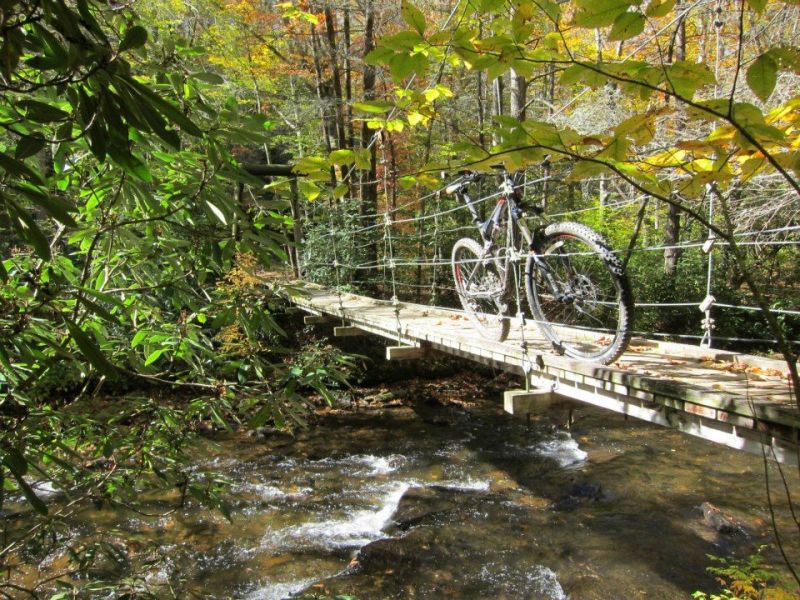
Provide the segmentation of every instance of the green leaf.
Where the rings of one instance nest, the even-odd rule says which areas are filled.
[[[13,447],[5,447],[3,449],[4,455],[2,461],[12,472],[17,474],[20,476],[27,474],[28,468],[28,463],[21,451]]]
[[[538,8],[542,10],[552,22],[557,24],[559,20],[560,16],[560,8],[558,3],[554,1],[550,0],[538,0],[536,4],[537,4]]]
[[[24,100],[19,103],[21,108],[25,110],[27,118],[33,121],[44,123],[49,123],[55,121],[63,121],[70,117],[70,114],[60,108],[34,100]]]
[[[84,296],[79,296],[80,302],[86,306],[92,314],[96,315],[108,322],[117,325],[121,324],[118,318],[96,302],[88,299]]]
[[[217,73],[209,72],[201,72],[193,74],[194,78],[209,84],[216,85],[221,85],[225,83],[225,79]]]
[[[271,416],[272,411],[270,405],[266,405],[257,410],[259,411],[248,420],[248,428],[254,429],[263,426]]]
[[[144,366],[148,366],[153,363],[161,357],[169,348],[159,348],[150,354],[145,361]]]
[[[590,28],[597,28],[612,25],[619,16],[627,11],[629,6],[639,3],[628,0],[576,0],[575,2],[577,9],[574,16],[574,24],[579,27]]]
[[[364,63],[370,65],[376,66],[379,65],[386,64],[389,58],[395,54],[394,50],[387,47],[381,46],[369,52],[364,58]]]
[[[52,196],[45,190],[37,186],[24,182],[20,182],[10,187],[26,196],[36,204],[42,208],[52,217],[63,224],[72,227],[76,227],[77,225],[70,213],[75,208],[62,198]]]
[[[747,3],[756,13],[761,14],[764,10],[767,4],[767,0],[747,0]]]
[[[14,155],[16,159],[22,160],[34,155],[44,148],[46,144],[46,140],[40,135],[35,135],[33,136],[23,136],[17,144]]]
[[[670,65],[666,70],[667,78],[674,92],[682,98],[691,99],[696,91],[703,86],[715,83],[715,77],[706,64],[683,61],[678,61]]]
[[[119,51],[121,52],[141,47],[147,42],[148,36],[147,30],[143,27],[138,25],[128,29],[119,47]]]
[[[777,75],[778,65],[769,52],[759,56],[750,66],[747,70],[746,77],[747,82],[752,91],[764,102],[768,99],[775,87],[777,80]]]
[[[756,106],[750,103],[742,102],[738,102],[733,105],[732,115],[737,124],[749,127],[755,125],[765,125],[765,119],[761,110]]]
[[[76,324],[66,319],[65,322],[70,334],[80,351],[89,362],[101,373],[108,376],[116,376],[118,372],[116,367],[109,361],[93,339]]]
[[[800,52],[797,48],[789,47],[773,47],[767,52],[778,62],[780,69],[791,70],[796,74],[800,74]]]
[[[427,69],[428,64],[424,55],[420,54],[415,54],[411,55],[405,54],[396,54],[390,59],[389,64],[390,73],[395,82],[399,82],[405,79],[415,73],[419,75],[423,74]]]
[[[747,131],[756,138],[762,141],[775,142],[779,143],[785,141],[786,137],[783,131],[775,127],[764,124],[755,124],[747,127]]]
[[[16,219],[12,219],[12,225],[20,236],[31,244],[38,256],[46,260],[50,260],[51,256],[49,241],[39,227],[35,219],[11,197],[0,195],[0,199],[4,200]]]
[[[592,177],[593,177],[599,174],[608,173],[608,167],[601,163],[590,161],[580,161],[576,163],[568,177],[568,181],[578,181]]]
[[[401,15],[405,22],[414,29],[421,35],[423,35],[425,31],[426,25],[424,14],[408,0],[401,0]]]
[[[214,215],[223,225],[227,225],[227,219],[223,211],[219,207],[207,200],[205,202],[206,204]]]
[[[113,161],[124,170],[126,174],[145,182],[152,182],[152,176],[146,164],[134,155],[125,150],[114,147],[109,149],[109,154]]]
[[[355,162],[356,168],[364,170],[370,169],[372,157],[371,156],[371,150],[367,148],[362,149],[355,150]]]
[[[302,179],[297,182],[299,187],[299,188],[309,201],[315,200],[321,193],[321,189],[315,184],[311,181]]]
[[[412,50],[417,46],[426,42],[421,35],[414,31],[408,30],[404,30],[392,35],[381,38],[381,46],[385,49],[391,49],[401,51],[408,51]],[[385,58],[388,59],[387,55]]]
[[[146,330],[141,330],[136,333],[132,339],[130,344],[131,348],[135,348],[147,337],[148,333]]]
[[[338,166],[347,165],[353,163],[355,159],[355,154],[353,150],[349,149],[339,149],[331,152],[329,158],[331,164]]]
[[[614,22],[608,37],[608,41],[619,41],[628,39],[639,34],[644,30],[645,24],[645,18],[640,12],[625,12],[617,17]]]
[[[663,17],[670,13],[676,4],[676,0],[650,0],[650,1],[645,10],[645,15],[652,18],[655,17]]]
[[[183,112],[167,100],[159,95],[148,87],[129,77],[120,77],[115,80],[129,87],[127,88],[137,96],[138,100],[147,102],[165,117],[172,122],[180,127],[184,131],[189,134],[196,137],[201,137],[203,133]]]
[[[0,169],[13,176],[27,179],[38,184],[44,184],[44,180],[40,174],[32,169],[21,160],[18,160],[0,152]]]
[[[293,168],[293,172],[297,174],[308,174],[316,172],[324,172],[327,176],[330,166],[330,162],[325,158],[318,156],[307,156],[300,159],[297,164]]]
[[[394,104],[383,101],[372,101],[368,102],[353,102],[352,107],[359,111],[370,114],[381,114],[389,112],[394,106]]]
[[[616,127],[614,131],[617,136],[628,137],[636,144],[644,144],[649,143],[653,139],[656,129],[654,121],[654,114],[650,113],[641,113],[633,116],[625,120]]]

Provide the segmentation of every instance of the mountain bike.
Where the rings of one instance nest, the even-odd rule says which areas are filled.
[[[469,187],[485,176],[480,173],[462,171],[459,178],[445,188],[445,192],[465,201],[480,235],[480,241],[470,238],[458,239],[452,249],[452,268],[457,294],[469,318],[484,337],[501,342],[508,337],[512,318],[519,317],[524,322],[519,294],[523,279],[528,305],[536,324],[557,353],[579,359],[607,364],[614,362],[625,350],[630,340],[633,315],[633,303],[630,285],[621,262],[601,235],[585,225],[574,222],[546,223],[541,206],[530,206],[537,222],[531,230],[526,223],[527,213],[523,210],[521,188],[503,168],[499,168],[501,182],[498,189],[497,201],[488,219],[482,220],[469,193]],[[511,315],[515,294],[518,314]]]

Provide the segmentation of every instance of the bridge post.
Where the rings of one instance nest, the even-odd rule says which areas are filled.
[[[367,334],[367,332],[357,327],[349,326],[334,327],[334,337],[340,338],[345,337],[359,337]]]
[[[557,400],[555,393],[549,389],[543,388],[538,389],[532,389],[528,391],[519,389],[515,390],[509,390],[504,392],[504,411],[515,416],[535,414],[540,414],[552,406]]]
[[[304,325],[322,325],[328,323],[330,320],[330,318],[326,316],[316,315],[308,315],[304,317]]]
[[[386,360],[390,361],[395,360],[409,360],[423,358],[428,354],[429,348],[425,346],[386,346]]]

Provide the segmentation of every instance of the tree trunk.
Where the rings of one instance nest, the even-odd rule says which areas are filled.
[[[527,89],[527,82],[524,76],[519,75],[514,69],[511,69],[509,74],[510,76],[510,110],[511,116],[521,121],[525,120]]]
[[[362,122],[361,133],[361,148],[370,148],[370,167],[367,174],[367,182],[361,185],[361,202],[360,211],[362,216],[377,214],[377,157],[375,144],[371,144],[372,135],[365,122]],[[364,57],[374,49],[374,13],[373,0],[365,0],[364,8],[365,14],[364,41]],[[365,63],[363,67],[363,96],[365,101],[369,102],[375,98],[375,84],[376,78],[375,67]],[[367,247],[366,260],[374,264],[377,259],[377,240],[373,240]],[[377,218],[373,217],[365,220],[364,225],[375,224]]]
[[[476,73],[477,81],[477,89],[476,96],[477,102],[478,132],[479,146],[485,150],[487,149],[485,135],[485,116],[484,97],[483,75],[481,70]]]
[[[320,113],[322,121],[322,130],[325,147],[328,153],[332,150],[332,146],[329,125],[330,121],[326,105],[328,100],[323,84],[323,76],[320,57],[320,47],[319,40],[313,25],[310,25],[310,31],[312,42],[312,52],[315,74],[315,85],[317,97],[320,103]]]
[[[504,86],[502,77],[497,77],[492,83],[492,116],[501,116],[504,114],[503,107]],[[493,133],[493,143],[496,144],[500,142],[495,133]]]
[[[354,127],[351,102],[352,102],[352,81],[351,58],[350,14],[350,10],[347,6],[344,10],[343,34],[344,36],[344,69],[345,85],[347,133],[347,146],[350,148],[354,147]]]
[[[293,221],[293,244],[291,245],[289,254],[292,265],[294,277],[298,279],[302,278],[302,273],[300,265],[300,259],[302,243],[302,217],[299,207],[299,197],[297,179],[293,177],[289,179],[290,187],[290,202]]]
[[[667,214],[664,241],[665,248],[664,253],[664,273],[671,278],[676,276],[678,261],[681,253],[679,248],[674,247],[679,244],[681,229],[679,208],[673,204],[669,204],[667,208]],[[677,61],[685,60],[686,54],[686,37],[685,18],[681,18],[678,24],[674,38],[674,54]],[[678,137],[686,126],[679,111],[677,118],[676,131]]]
[[[326,7],[324,11],[329,54],[330,58],[335,107],[335,122],[337,143],[337,147],[341,149],[346,147],[342,88],[340,71],[338,61],[338,56],[334,18],[330,7]]]
[[[485,123],[484,78],[482,71],[478,70],[476,73],[477,81],[477,87],[476,94],[478,118],[478,137],[480,146],[485,150],[487,149],[485,134]],[[481,20],[479,23],[479,38],[483,38],[483,24]]]

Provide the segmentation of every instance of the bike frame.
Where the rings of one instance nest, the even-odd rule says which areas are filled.
[[[521,260],[522,255],[518,253],[515,243],[515,230],[519,231],[537,268],[544,274],[552,290],[558,289],[550,273],[550,269],[540,257],[537,241],[542,226],[531,231],[524,220],[524,214],[518,203],[518,194],[513,181],[507,172],[502,173],[503,180],[499,187],[500,196],[490,216],[486,221],[482,222],[473,202],[465,186],[455,192],[466,204],[480,233],[484,246],[484,257],[489,256],[495,248],[495,233],[501,229],[502,219],[507,213],[507,251],[513,254],[507,256],[508,261],[515,262]],[[530,182],[535,183],[548,180],[547,176]],[[505,266],[500,267],[505,270]]]

